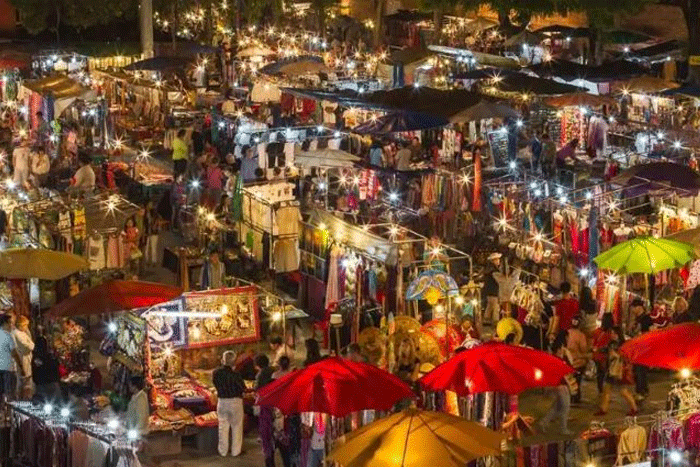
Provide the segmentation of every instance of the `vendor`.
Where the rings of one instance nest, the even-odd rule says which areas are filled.
[[[145,382],[143,376],[132,376],[129,382],[129,389],[132,394],[131,398],[128,404],[125,416],[125,426],[129,429],[135,429],[141,437],[148,433],[148,422],[150,414],[150,409],[147,394],[145,388]]]
[[[80,168],[75,173],[71,181],[70,189],[78,191],[92,191],[95,187],[95,181],[96,179],[94,171],[91,166],[91,157],[86,152],[81,152],[78,157],[79,158]]]
[[[576,163],[580,160],[576,157],[576,149],[578,146],[579,142],[578,138],[574,138],[571,140],[556,153],[556,167],[560,169],[564,167],[566,163],[566,159],[569,158],[573,159]]]
[[[209,254],[209,258],[203,265],[200,277],[200,285],[201,289],[216,289],[224,287],[225,266],[220,260],[218,251],[214,250]]]

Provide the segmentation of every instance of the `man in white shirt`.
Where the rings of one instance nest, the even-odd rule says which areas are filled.
[[[133,376],[129,382],[129,386],[132,396],[128,404],[125,416],[125,425],[128,430],[136,430],[139,436],[145,436],[148,432],[148,422],[150,414],[150,408],[147,394],[145,390],[145,383],[142,376]]]
[[[89,191],[94,189],[96,177],[91,165],[91,159],[89,155],[84,153],[79,155],[79,159],[81,166],[75,173],[71,181],[71,189],[83,191]]]
[[[0,316],[0,398],[4,400],[10,400],[14,398],[16,386],[16,368],[21,374],[22,368],[20,359],[16,349],[15,339],[12,336],[12,326],[11,317],[8,313]]]
[[[398,171],[410,171],[410,166],[412,153],[410,149],[408,148],[408,144],[404,143],[402,149],[399,150],[396,155],[396,165],[395,169]]]

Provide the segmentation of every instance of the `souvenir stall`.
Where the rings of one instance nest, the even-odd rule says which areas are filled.
[[[242,242],[245,246],[245,252],[265,269],[273,270],[279,273],[295,271],[299,268],[299,222],[301,218],[299,204],[294,195],[294,184],[283,181],[245,186],[241,191],[242,205],[242,217],[239,223],[238,231]]]
[[[96,92],[76,81],[63,75],[50,75],[42,79],[23,81],[19,94],[19,99],[27,106],[29,119],[32,129],[36,129],[38,124],[36,113],[42,111],[45,120],[49,122],[60,117],[76,100],[89,101],[95,100]]]
[[[236,345],[258,342],[261,332],[261,316],[259,307],[269,301],[258,302],[261,292],[254,285],[208,291],[187,293],[182,298],[153,307],[140,315],[145,319],[147,339],[145,365],[148,379],[153,386],[152,401],[156,409],[148,423],[153,437],[194,435],[215,439],[217,422],[216,411],[216,392],[212,380],[213,370],[219,367],[222,351]],[[247,372],[244,377],[249,380]]]

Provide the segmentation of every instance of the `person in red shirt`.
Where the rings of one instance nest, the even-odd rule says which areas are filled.
[[[612,340],[614,335],[614,321],[611,313],[604,313],[601,319],[601,325],[592,332],[592,340],[593,360],[596,367],[598,393],[602,393],[605,380],[605,376],[607,371],[608,347]]]
[[[571,285],[567,282],[563,282],[560,287],[562,298],[554,304],[554,318],[549,333],[551,335],[555,335],[562,331],[567,331],[573,327],[573,318],[579,315],[579,301],[571,296]]]

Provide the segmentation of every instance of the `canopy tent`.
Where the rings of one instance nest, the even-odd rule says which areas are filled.
[[[671,40],[657,44],[656,44],[640,49],[634,50],[631,55],[634,59],[643,60],[649,62],[653,62],[664,61],[673,56],[679,58],[684,56],[683,51],[685,46],[679,41],[675,40]]]
[[[675,193],[681,196],[696,196],[700,190],[700,174],[688,166],[669,162],[654,162],[646,164],[639,164],[624,171],[612,179],[609,183],[624,187],[627,196],[636,196],[649,192],[668,192]]]
[[[554,107],[572,107],[570,106],[600,107],[605,105],[611,107],[617,106],[617,102],[614,98],[606,96],[601,96],[583,92],[576,93],[553,97],[548,98],[544,100],[545,104]]]
[[[404,87],[367,93],[359,93],[349,90],[332,92],[316,90],[308,90],[292,88],[282,88],[283,91],[298,97],[330,101],[345,107],[353,107],[378,110],[405,112],[416,112],[447,119],[461,111],[479,103],[482,99],[481,95],[467,90],[461,89],[444,90],[427,87],[404,86]]]
[[[496,89],[502,92],[519,93],[526,93],[545,96],[550,96],[580,92],[584,89],[572,85],[560,83],[552,80],[530,76],[522,73],[513,73],[505,76],[495,85]]]
[[[653,37],[636,31],[620,30],[611,30],[603,33],[606,41],[611,43],[628,45],[631,44],[636,44],[650,41],[654,39]]]
[[[368,121],[352,129],[355,134],[383,134],[410,131],[415,131],[443,127],[451,122],[444,117],[414,112],[396,112]]]
[[[324,63],[313,60],[304,60],[290,63],[280,66],[279,71],[282,74],[292,77],[314,74],[321,73],[331,73],[332,69],[325,65]]]
[[[556,77],[561,78],[567,81],[572,81],[581,79],[592,82],[606,82],[615,81],[633,78],[646,74],[648,70],[636,63],[624,60],[620,60],[611,62],[607,62],[598,66],[589,66],[566,60],[553,60],[528,67],[539,76],[544,78],[549,77]]]
[[[323,65],[323,61],[322,57],[317,56],[313,55],[302,55],[297,57],[279,60],[275,62],[269,64],[263,67],[259,71],[258,69],[259,73],[270,75],[274,75],[282,73],[282,68],[293,63],[302,62],[315,62]]]
[[[54,110],[54,115],[57,117],[77,99],[89,100],[96,99],[97,95],[95,91],[64,75],[52,75],[41,79],[26,81],[22,83],[23,87],[32,92],[35,92],[45,97],[51,96],[53,100]]]
[[[675,89],[680,87],[680,84],[657,77],[651,76],[640,76],[631,79],[623,83],[617,85],[612,89],[619,91],[623,91],[639,93],[657,93],[671,89]]]
[[[510,71],[506,69],[502,69],[497,67],[486,67],[482,68],[476,69],[470,71],[460,72],[454,75],[454,80],[472,80],[491,79],[497,76],[503,76],[507,73],[510,73]]]
[[[515,59],[498,55],[477,52],[466,49],[437,45],[429,45],[427,49],[439,54],[455,57],[473,57],[474,59],[479,65],[513,69],[520,69],[521,67],[520,63]]]
[[[571,38],[578,37],[588,37],[589,33],[588,28],[565,26],[566,25],[553,24],[555,25],[546,26],[541,28],[534,31],[539,34],[559,34],[562,36]]]
[[[460,123],[472,121],[477,121],[492,118],[497,118],[504,119],[509,117],[512,118],[516,118],[519,116],[518,112],[509,106],[504,104],[485,101],[481,101],[475,105],[460,112],[454,115],[450,119],[450,123]]]
[[[264,46],[249,46],[237,52],[236,56],[240,58],[253,57],[259,57],[273,55],[275,54],[275,51],[271,49]]]
[[[524,45],[538,45],[542,41],[542,37],[537,33],[531,32],[526,29],[510,37],[504,41],[504,46],[509,47],[518,47]]]
[[[303,151],[295,153],[295,164],[304,167],[353,167],[354,164],[361,161],[359,157],[345,151],[334,149],[319,149],[311,151]]]
[[[193,62],[193,58],[179,57],[160,56],[158,57],[154,57],[135,62],[123,68],[124,70],[131,71],[155,71],[162,72],[172,70],[179,70],[185,67],[189,64]]]

